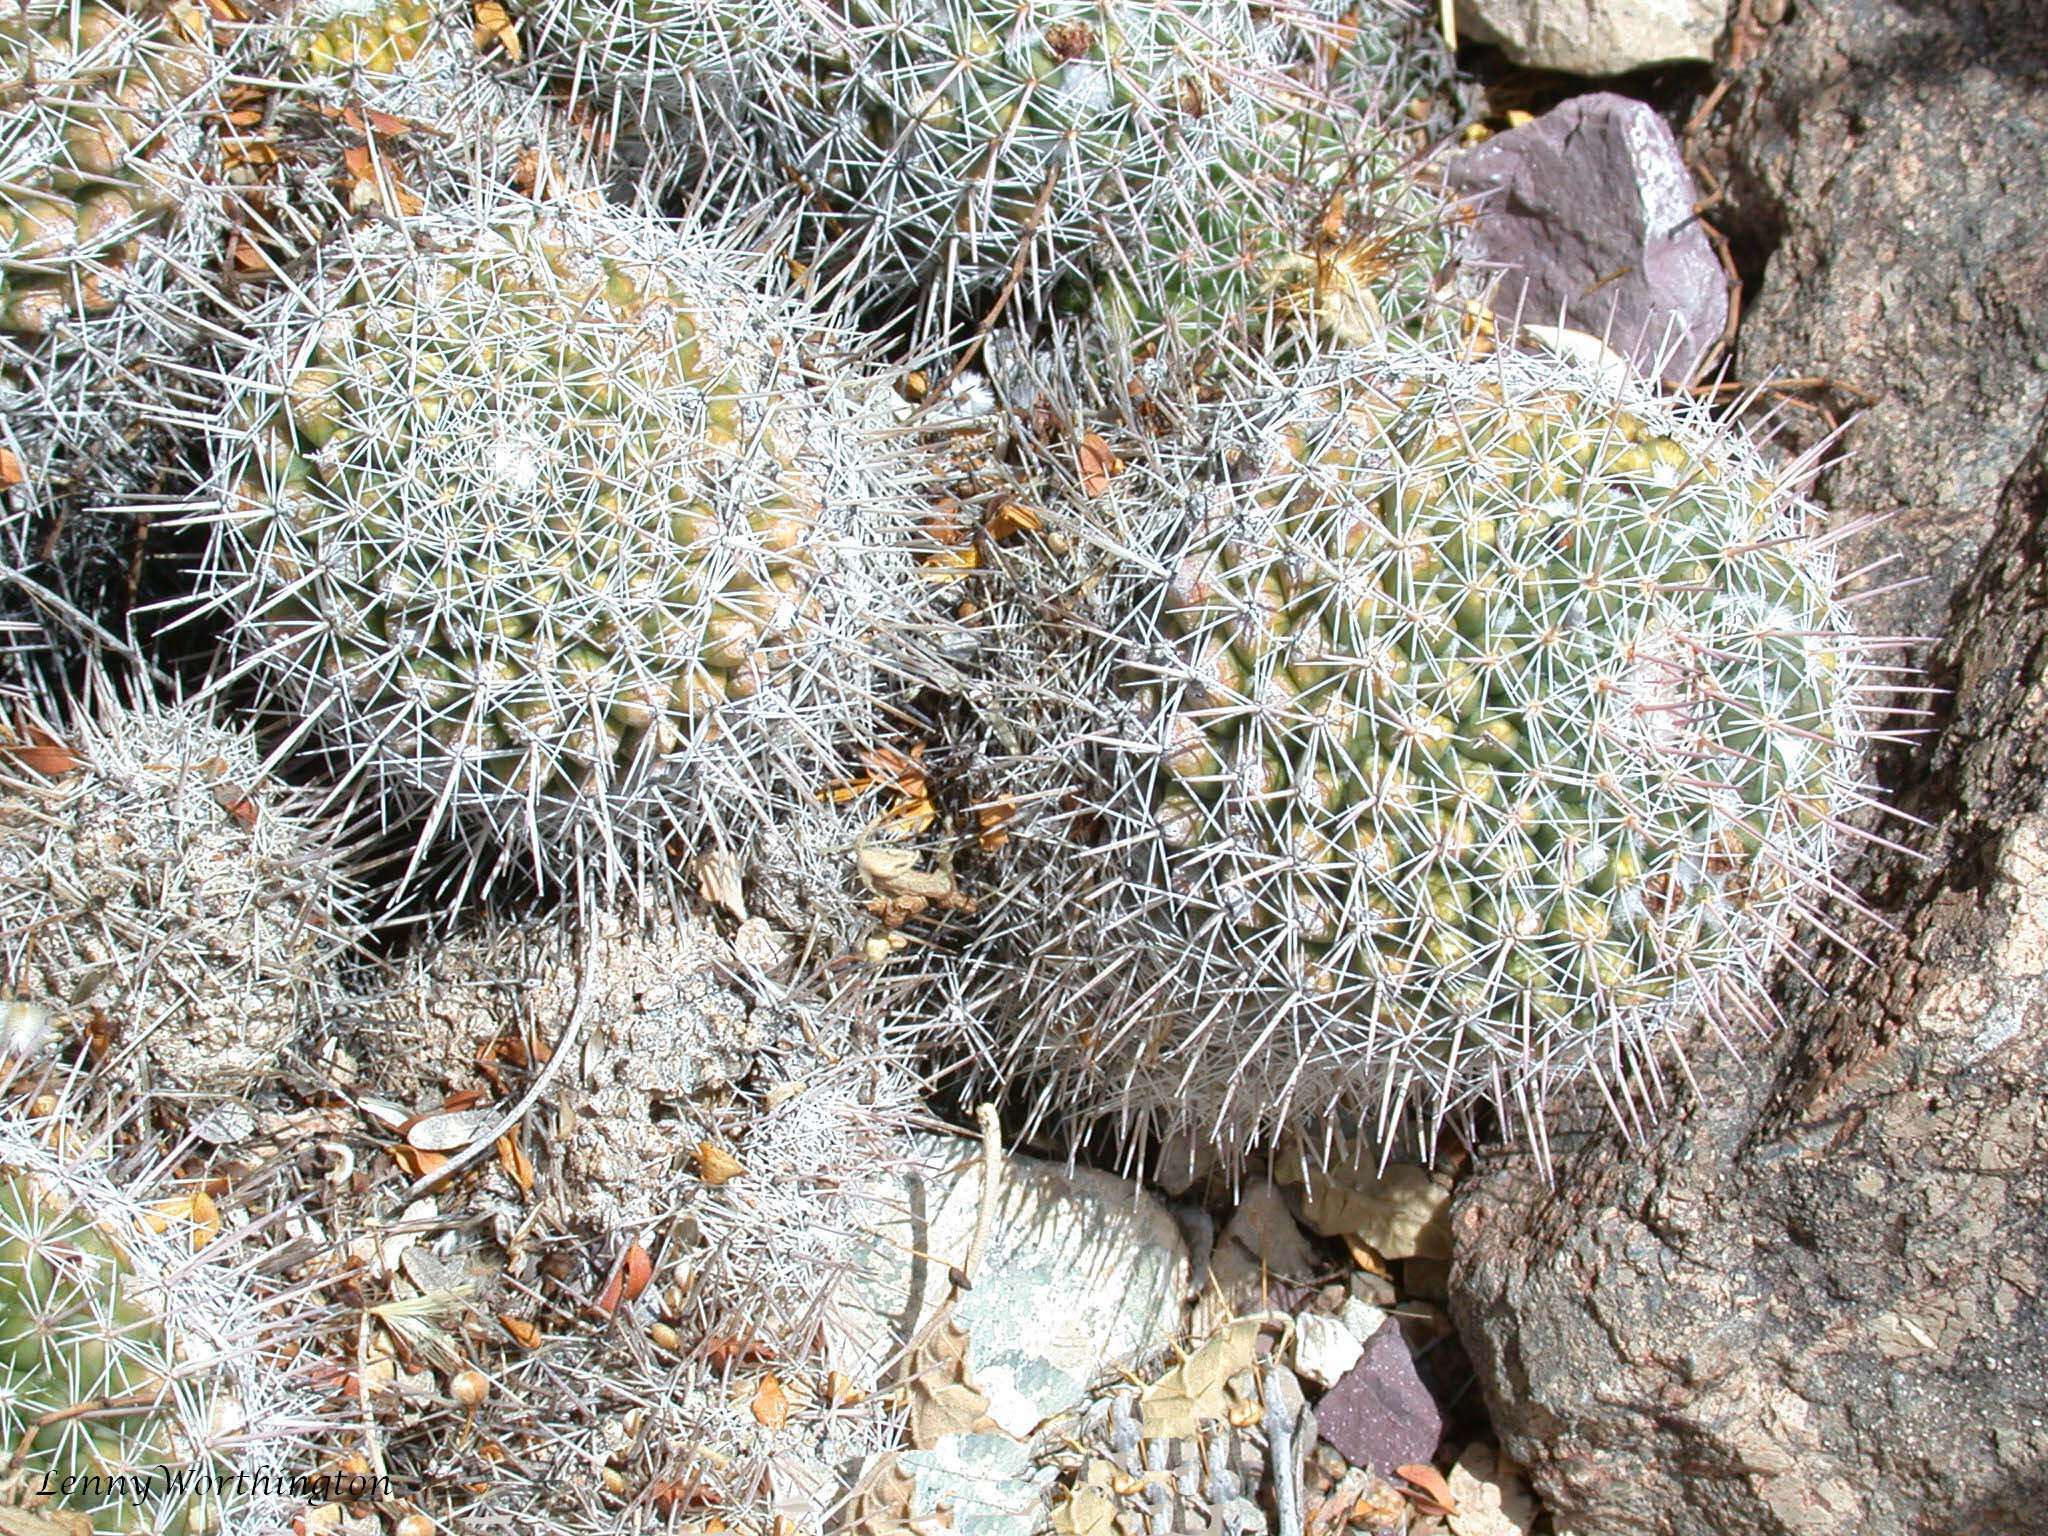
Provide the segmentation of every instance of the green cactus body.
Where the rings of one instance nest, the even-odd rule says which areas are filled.
[[[1215,158],[1191,171],[1150,219],[1131,229],[1111,229],[1097,248],[1092,301],[1124,344],[1142,346],[1161,337],[1200,345],[1228,332],[1261,329],[1267,314],[1338,342],[1366,345],[1416,325],[1451,257],[1451,222],[1441,178],[1427,162],[1428,138],[1416,109],[1428,101],[1432,56],[1407,30],[1407,17],[1391,14],[1279,32],[1276,54],[1297,60],[1288,89],[1267,92],[1254,136],[1221,146]]]
[[[277,394],[256,416],[232,465],[212,575],[265,679],[309,710],[355,769],[432,796],[443,810],[475,814],[543,858],[567,821],[611,842],[634,817],[691,798],[708,773],[742,771],[772,721],[830,736],[861,718],[859,639],[878,618],[858,600],[908,560],[878,548],[894,488],[875,446],[796,363],[798,320],[752,287],[747,259],[621,214],[451,227],[427,250],[371,244],[341,254],[310,312],[291,307],[277,317]]]
[[[298,19],[290,44],[293,57],[305,72],[316,77],[362,72],[374,76],[391,75],[413,60],[427,45],[434,28],[435,8],[430,0],[344,0],[340,4],[314,7]]]
[[[514,9],[523,15],[536,62],[544,68],[586,83],[639,119],[644,127],[657,134],[708,110],[715,118],[734,104],[729,99],[741,85],[787,69],[817,42],[828,18],[808,0],[534,0]]]
[[[56,1507],[87,1513],[96,1531],[180,1535],[192,1528],[189,1499],[98,1495],[95,1480],[133,1478],[161,1488],[163,1468],[183,1465],[174,1415],[164,1413],[165,1380],[175,1366],[171,1346],[160,1321],[132,1297],[132,1270],[119,1245],[80,1211],[67,1208],[24,1171],[0,1167],[0,1429],[10,1447],[29,1446],[24,1461],[35,1487],[62,1488],[68,1478],[96,1493],[56,1497]],[[134,1405],[125,1411],[80,1412],[95,1401]]]
[[[195,1220],[195,1195],[173,1192],[104,1157],[108,1146],[63,1118],[24,1118],[12,1111],[0,1119],[0,1423],[24,1516],[68,1531],[81,1519],[108,1536],[258,1536],[286,1528],[304,1501],[292,1498],[284,1456],[307,1454],[308,1409],[278,1356],[286,1328],[304,1321],[301,1308],[261,1305],[247,1246],[217,1239],[210,1206]]]
[[[1428,311],[1437,276],[1450,262],[1444,191],[1432,173],[1414,165],[1396,140],[1368,141],[1360,122],[1356,147],[1340,144],[1336,125],[1325,119],[1297,134],[1299,168],[1280,174],[1281,156],[1270,145],[1263,174],[1233,155],[1218,160],[1138,232],[1134,249],[1111,241],[1097,256],[1102,272],[1092,296],[1106,322],[1127,345],[1143,346],[1162,338],[1197,346],[1234,330],[1260,327],[1267,315],[1338,342],[1367,345],[1414,325]]]
[[[1129,708],[1091,733],[1112,742],[1058,890],[1089,892],[1073,918],[1019,919],[1043,932],[1034,964],[1073,964],[1073,923],[1110,936],[1085,980],[1045,1006],[1051,1028],[1034,1042],[1067,1099],[1240,1145],[1295,1129],[1302,1114],[1420,1114],[1425,1126],[1481,1094],[1528,1110],[1554,1076],[1618,1070],[1697,1016],[1743,1017],[1799,918],[1824,891],[1839,819],[1861,805],[1860,654],[1804,506],[1742,440],[1703,415],[1549,359],[1503,356],[1479,364],[1399,352],[1375,361],[1337,356],[1222,398],[1209,417],[1221,475],[1191,479],[1187,501],[1160,500],[1157,476],[1130,476],[1143,551],[1099,622],[1120,639],[1114,685]]]
[[[192,177],[201,96],[217,68],[210,19],[198,5],[60,0],[53,10],[37,6],[0,22],[0,330],[30,336],[45,334],[70,317],[102,314],[119,303],[120,275],[138,256],[140,239],[163,225],[184,199]]]

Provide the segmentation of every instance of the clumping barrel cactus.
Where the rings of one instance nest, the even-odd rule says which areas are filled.
[[[520,19],[522,44],[544,72],[569,80],[578,94],[599,98],[618,127],[631,129],[653,145],[681,144],[701,150],[728,148],[748,115],[750,98],[767,82],[786,78],[793,65],[836,29],[832,7],[823,0],[528,0],[510,8]]]
[[[328,252],[321,275],[257,316],[253,387],[218,432],[220,505],[201,579],[203,602],[226,619],[236,671],[326,744],[345,773],[461,832],[485,865],[599,883],[667,864],[669,839],[732,838],[772,819],[778,797],[810,794],[837,775],[837,748],[867,729],[911,642],[919,582],[910,543],[917,515],[877,408],[817,349],[834,341],[807,312],[764,288],[761,260],[723,238],[627,213],[509,205],[348,237]]]
[[[1204,412],[1197,448],[1132,447],[1130,469],[1092,483],[1071,522],[1122,552],[1075,616],[1109,638],[1070,666],[1080,693],[1114,700],[1085,720],[1086,765],[1060,816],[1013,817],[1029,874],[985,906],[1004,964],[988,975],[1030,1010],[1007,1052],[1053,1082],[1042,1103],[1245,1145],[1321,1116],[1391,1135],[1411,1109],[1424,1129],[1482,1095],[1513,1116],[1538,1117],[1546,1082],[1584,1071],[1619,1077],[1690,1022],[1761,1018],[1757,993],[1799,919],[1824,895],[1843,819],[1870,803],[1859,777],[1870,666],[1850,628],[1814,509],[1738,434],[1697,408],[1553,359],[1508,354],[1477,361],[1398,351],[1334,356],[1225,390]]]
[[[233,1535],[284,1530],[304,1500],[293,1500],[287,1440],[313,1423],[277,1355],[280,1327],[251,1291],[246,1254],[174,1210],[191,1202],[162,1201],[95,1157],[66,1148],[68,1127],[0,1116],[0,1427],[29,1510],[55,1531],[82,1517],[93,1531],[131,1536]]]
[[[1412,327],[1426,315],[1451,257],[1452,216],[1441,179],[1402,135],[1349,110],[1315,114],[1300,106],[1270,128],[1255,163],[1225,154],[1191,180],[1148,223],[1099,244],[1092,283],[1077,296],[1100,314],[1124,348],[1230,346],[1232,336],[1258,344],[1295,330],[1349,344],[1373,345],[1389,332]],[[1284,157],[1278,145],[1284,137],[1293,148]]]
[[[336,961],[361,935],[347,859],[302,793],[268,775],[252,734],[195,704],[122,704],[101,681],[69,724],[0,727],[0,963],[10,995],[45,1011],[59,1032],[74,1039],[104,1029],[117,1062],[142,1059],[160,1086],[205,1095],[239,1095],[277,1073],[284,1053],[337,992]]]
[[[329,0],[296,8],[288,15],[288,50],[298,69],[311,78],[344,77],[355,73],[374,79],[395,75],[427,48],[434,34],[436,9],[431,0]]]

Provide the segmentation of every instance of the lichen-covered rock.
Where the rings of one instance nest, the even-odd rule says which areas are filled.
[[[1590,1536],[1829,1536],[1850,1529],[1998,1536],[2037,1527],[2048,1449],[2031,1384],[2048,1377],[2036,1278],[2048,1269],[2048,1130],[2041,1089],[2048,1072],[2043,936],[2048,930],[2048,574],[2038,537],[2048,510],[2048,433],[1993,507],[1986,559],[1962,594],[1962,624],[1932,661],[1956,686],[1932,749],[1902,766],[1903,849],[1870,857],[1860,883],[1883,926],[1838,913],[1844,937],[1808,962],[1809,987],[1786,977],[1787,1028],[1761,1063],[1697,1062],[1699,1090],[1641,1135],[1577,1134],[1550,1177],[1515,1156],[1487,1156],[1455,1202],[1452,1308],[1502,1439],[1560,1525]],[[1593,1126],[1599,1106],[1582,1105],[1576,1122]]]
[[[1189,1276],[1187,1247],[1170,1213],[1152,1197],[1111,1173],[1007,1156],[981,1269],[952,1314],[968,1339],[966,1366],[972,1381],[990,1398],[990,1417],[1013,1437],[1026,1437],[1039,1422],[1074,1406],[1098,1374],[1119,1362],[1148,1357],[1181,1331]],[[907,1344],[948,1295],[948,1266],[965,1260],[976,1225],[982,1186],[978,1145],[958,1138],[926,1137],[915,1143],[913,1159],[874,1194],[870,1241],[842,1315],[847,1338],[871,1369]]]

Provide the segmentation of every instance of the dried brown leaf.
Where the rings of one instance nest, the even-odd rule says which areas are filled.
[[[757,1422],[769,1430],[779,1430],[787,1424],[791,1411],[788,1397],[778,1376],[772,1371],[763,1377],[752,1398],[750,1409]]]
[[[487,51],[494,42],[515,62],[521,61],[523,50],[516,23],[500,0],[479,0],[474,9],[474,42],[479,51]]]
[[[702,1141],[698,1145],[693,1162],[697,1177],[707,1185],[720,1186],[746,1172],[743,1164],[729,1151],[709,1141]]]
[[[1396,1476],[1413,1485],[1418,1492],[1408,1491],[1409,1498],[1427,1512],[1454,1516],[1458,1511],[1457,1503],[1441,1473],[1432,1464],[1420,1463],[1400,1466],[1394,1469]]]
[[[1084,494],[1091,499],[1100,495],[1107,489],[1110,480],[1121,466],[1116,457],[1103,438],[1091,431],[1082,438],[1077,451],[1078,466]]]

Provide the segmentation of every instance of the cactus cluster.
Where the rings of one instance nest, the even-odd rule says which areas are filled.
[[[68,1126],[0,1117],[0,1425],[25,1488],[47,1496],[29,1518],[78,1520],[107,1536],[234,1536],[278,1529],[291,1518],[284,1468],[285,1435],[301,1426],[307,1411],[274,1349],[278,1328],[261,1310],[233,1244],[193,1222],[191,1197],[154,1198],[90,1150],[67,1147]]]
[[[103,681],[70,721],[52,726],[30,717],[0,730],[0,955],[7,991],[73,1041],[101,1035],[116,1061],[145,1060],[159,1084],[194,1096],[233,1096],[279,1074],[284,1055],[338,992],[337,962],[359,935],[348,859],[305,795],[270,774],[248,726],[223,722],[203,704],[123,703]]]
[[[829,220],[847,225],[863,256],[903,286],[938,279],[937,292],[977,291],[1016,281],[1028,296],[1067,275],[1111,230],[1148,221],[1225,152],[1254,143],[1261,115],[1282,89],[1282,75],[1251,7],[1242,3],[1097,4],[1079,0],[950,0],[934,5],[846,4],[847,31],[833,54],[819,59],[783,113],[781,149],[801,183],[815,189]]]
[[[881,422],[825,360],[807,313],[760,290],[757,259],[730,244],[642,220],[515,208],[344,242],[314,285],[285,296],[261,318],[260,390],[222,426],[221,508],[200,585],[227,622],[242,670],[349,760],[349,770],[491,840],[537,876],[611,881],[660,861],[667,839],[727,814],[739,829],[767,818],[790,782],[825,783],[836,744],[860,733],[889,683],[886,626],[905,626],[917,604],[912,511]]]
[[[1626,372],[1500,349],[1482,314],[1439,317],[1463,219],[1433,168],[1458,126],[1448,54],[1393,0],[295,0],[31,0],[0,28],[0,642],[37,650],[0,670],[0,1098],[35,1105],[49,1082],[180,1141],[165,1166],[219,1194],[274,1170],[291,1192],[234,1209],[237,1243],[344,1302],[349,1338],[295,1325],[289,1342],[362,1423],[365,1462],[400,1474],[394,1530],[814,1529],[848,1513],[851,1468],[975,1399],[934,1333],[896,1362],[847,1300],[930,1072],[1137,1157],[1149,1140],[1347,1145],[1489,1116],[1537,1136],[1552,1083],[1649,1075],[1685,1032],[1765,1022],[1763,987],[1835,886],[1837,845],[1865,814],[1876,668],[1850,626],[1820,515],[1737,427]],[[28,1471],[271,1466],[291,1397],[267,1361],[272,1315],[233,1293],[254,1274],[39,1125],[0,1117],[0,1427]],[[83,1511],[100,1531],[272,1531],[293,1517],[229,1495],[131,1483]],[[1074,1483],[1123,1498],[1136,1434],[1126,1402]],[[1205,1466],[1248,1519],[1253,1459]]]
[[[1047,821],[1032,893],[1011,902],[1003,977],[1028,976],[1033,1023],[1010,1034],[1009,1061],[1049,1075],[1047,1102],[1238,1144],[1268,1139],[1335,1106],[1389,1134],[1411,1108],[1426,1128],[1483,1094],[1511,1113],[1534,1110],[1547,1083],[1636,1061],[1694,1018],[1741,1018],[1796,923],[1826,893],[1837,828],[1869,799],[1860,779],[1867,666],[1836,593],[1833,559],[1793,481],[1700,411],[1551,359],[1396,353],[1330,356],[1227,393],[1207,410],[1194,447],[1162,448],[1099,491],[1090,511],[1129,552],[1099,586],[1091,693],[1112,702],[1085,718],[1078,809]]]

